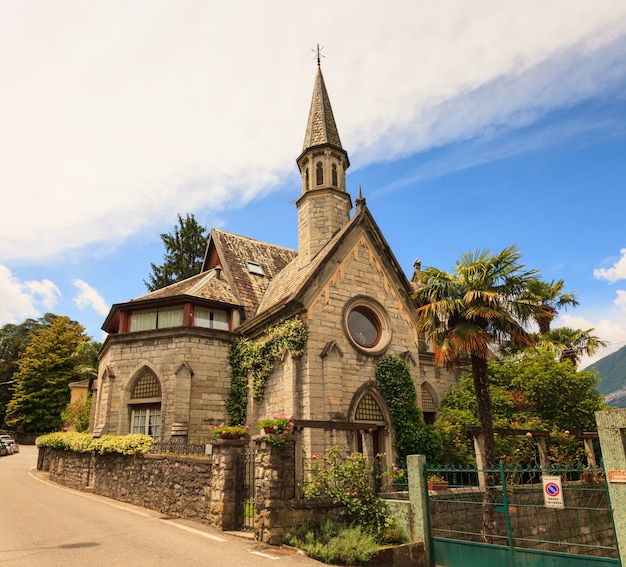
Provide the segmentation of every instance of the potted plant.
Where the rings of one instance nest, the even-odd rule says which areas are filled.
[[[604,481],[603,469],[594,465],[589,465],[582,471],[581,478],[583,485],[588,486],[592,486],[600,484]]]
[[[220,439],[236,439],[248,433],[249,427],[248,425],[228,425],[224,423],[216,426],[212,426],[209,431],[209,434],[212,439],[222,438]]]
[[[432,474],[427,477],[428,490],[445,490],[448,488],[448,484],[447,480],[443,477],[435,474]]]
[[[263,429],[266,434],[281,434],[286,435],[293,432],[295,424],[292,418],[286,414],[282,413],[282,414],[277,413],[272,417],[266,417],[258,419],[257,426],[259,429]]]

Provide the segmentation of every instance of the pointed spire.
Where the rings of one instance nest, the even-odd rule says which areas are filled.
[[[312,147],[329,144],[339,149],[343,150],[326,88],[318,58],[318,68],[315,80],[313,93],[310,110],[307,123],[303,147],[303,152]]]
[[[358,194],[358,196],[355,202],[356,208],[356,212],[357,214],[365,207],[366,203],[366,199],[362,197],[362,193],[361,186],[359,183]]]

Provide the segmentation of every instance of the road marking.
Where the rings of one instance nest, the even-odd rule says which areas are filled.
[[[165,518],[162,518],[161,521],[167,523],[167,524],[180,529],[211,539],[215,541],[222,542],[228,541],[224,538],[207,533],[197,529],[186,526],[182,524],[177,523]]]
[[[256,551],[250,551],[251,554],[253,554],[266,558],[274,560],[277,560],[281,558],[272,555]]]

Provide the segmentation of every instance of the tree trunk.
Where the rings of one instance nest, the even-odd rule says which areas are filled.
[[[495,440],[493,422],[493,414],[489,386],[487,360],[472,355],[471,362],[473,378],[476,394],[478,414],[484,443],[484,449],[485,467],[490,471],[495,470]],[[495,526],[495,476],[494,472],[486,472],[485,477],[486,485],[483,500],[483,537],[485,542],[490,543]]]

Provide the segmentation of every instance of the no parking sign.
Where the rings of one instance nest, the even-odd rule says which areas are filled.
[[[542,477],[544,501],[546,507],[555,508],[564,508],[564,503],[561,480],[561,476],[551,475],[543,475]]]

